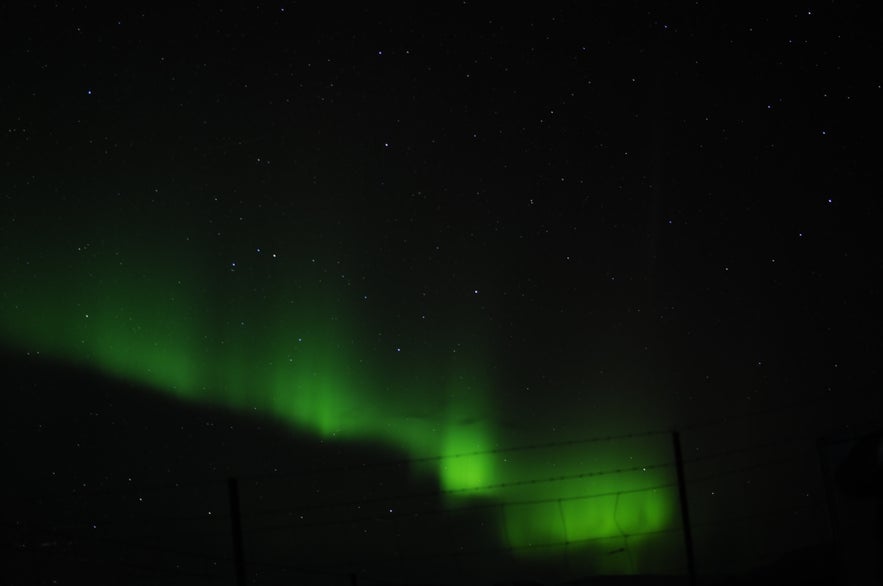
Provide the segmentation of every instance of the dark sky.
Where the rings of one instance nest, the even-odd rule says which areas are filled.
[[[864,3],[793,3],[761,9],[700,3],[572,3],[517,10],[463,3],[360,8],[277,3],[230,7],[194,2],[173,8],[15,2],[2,8],[3,72],[0,100],[0,343],[4,358],[4,448],[11,480],[4,484],[3,547],[18,582],[233,583],[226,478],[239,478],[248,574],[253,583],[345,583],[353,572],[365,583],[533,578],[548,583],[595,574],[678,574],[685,570],[670,431],[681,431],[701,573],[744,572],[829,541],[827,495],[845,489],[833,480],[826,494],[819,456],[835,472],[849,449],[818,447],[870,433],[880,427],[879,197],[880,18]]]

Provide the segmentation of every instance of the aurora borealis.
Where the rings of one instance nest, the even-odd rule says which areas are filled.
[[[670,450],[664,438],[617,444],[600,452],[579,445],[529,453],[506,453],[518,440],[495,422],[499,393],[487,368],[487,343],[465,323],[442,324],[432,340],[451,339],[459,329],[461,342],[448,354],[430,340],[418,346],[389,348],[376,342],[360,316],[365,311],[347,287],[331,284],[307,291],[296,274],[263,293],[236,284],[253,282],[261,263],[289,266],[277,253],[255,249],[250,259],[234,261],[213,271],[196,269],[205,263],[160,241],[150,244],[154,257],[164,259],[162,270],[127,245],[148,240],[110,232],[55,232],[61,247],[81,243],[72,263],[64,266],[36,259],[19,265],[17,296],[4,298],[3,338],[11,346],[28,347],[64,362],[135,382],[185,401],[221,406],[253,416],[270,417],[322,439],[377,442],[414,461],[414,473],[432,476],[452,505],[475,497],[503,505],[499,544],[516,549],[534,545],[584,542],[660,531],[675,526]],[[151,223],[150,230],[163,234],[173,230]],[[604,472],[622,468],[629,471],[609,475]],[[97,253],[95,242],[111,254]],[[547,477],[560,480],[532,483]],[[211,285],[227,280],[228,286]]]
[[[879,46],[877,21],[860,6],[741,7],[663,4],[577,3],[504,10],[465,2],[444,6],[325,8],[283,2],[227,8],[196,2],[174,8],[31,3],[1,9],[0,20],[8,44],[0,102],[0,349],[6,514],[0,529],[13,583],[233,584],[243,572],[252,584],[575,584],[612,574],[625,582],[678,583],[690,573],[682,512],[687,511],[698,583],[851,581],[878,571],[860,564],[877,552],[874,439],[881,427],[879,245],[880,192],[874,143],[882,85],[865,61]],[[683,482],[679,486],[673,437],[681,442]],[[240,532],[244,561],[233,550]]]

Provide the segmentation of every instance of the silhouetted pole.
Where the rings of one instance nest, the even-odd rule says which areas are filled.
[[[696,577],[691,526],[689,518],[688,504],[682,453],[679,432],[673,430],[672,434],[679,493],[680,508],[682,521],[689,585],[696,586]]]
[[[231,521],[234,555],[234,564],[237,586],[246,586],[246,576],[242,542],[239,493],[238,488],[238,480],[232,477],[228,479],[228,488],[230,504]]]

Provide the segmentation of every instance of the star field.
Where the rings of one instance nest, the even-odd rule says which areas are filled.
[[[670,431],[681,432],[699,574],[748,574],[791,553],[831,547],[830,515],[842,515],[841,551],[880,547],[860,520],[873,501],[847,495],[849,451],[880,429],[877,153],[883,79],[873,66],[879,21],[864,4],[793,4],[759,9],[691,4],[569,4],[505,11],[475,4],[326,10],[283,2],[223,8],[198,2],[170,9],[148,6],[23,5],[6,9],[0,195],[0,345],[6,366],[4,444],[13,479],[4,495],[20,505],[3,523],[18,581],[40,583],[89,574],[109,582],[233,580],[227,478],[240,479],[248,576],[264,583],[356,576],[367,583],[429,579],[485,583],[533,575],[550,584],[601,574],[681,575],[687,570]]]

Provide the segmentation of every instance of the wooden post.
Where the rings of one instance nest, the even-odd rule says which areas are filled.
[[[689,516],[688,503],[681,446],[679,432],[673,430],[672,434],[679,493],[679,498],[688,574],[688,578],[690,586],[697,585],[696,576],[692,534]]]

